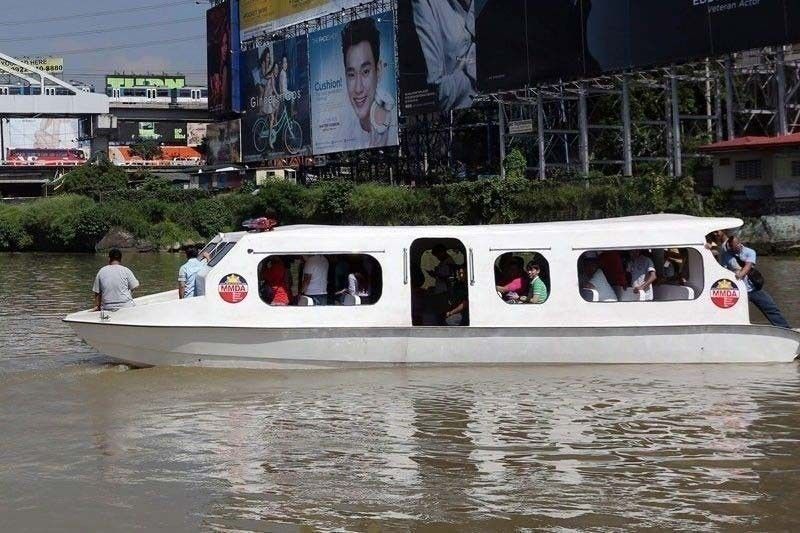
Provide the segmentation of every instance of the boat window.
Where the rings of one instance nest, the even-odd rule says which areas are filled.
[[[220,242],[214,249],[211,253],[211,257],[208,263],[208,267],[213,267],[217,265],[234,246],[235,248],[236,242]]]
[[[660,248],[658,249],[598,250],[585,252],[579,258],[577,267],[578,280],[580,293],[584,300],[593,302],[670,301],[695,300],[702,294],[704,283],[703,260],[700,253],[692,248]]]
[[[546,302],[550,294],[550,274],[549,263],[542,254],[534,251],[515,251],[503,253],[496,258],[494,266],[495,276],[495,288],[499,297],[510,304],[542,304]]]
[[[379,262],[372,256],[364,254],[315,254],[306,256],[286,255],[272,255],[262,260],[258,267],[259,295],[264,302],[273,306],[305,306],[338,305],[348,306],[371,305],[379,301],[382,294],[382,269]]]
[[[413,241],[410,252],[410,270],[412,317],[412,324],[416,326],[469,326],[469,309],[467,271],[467,253],[463,244],[458,239],[436,238],[424,238]]]

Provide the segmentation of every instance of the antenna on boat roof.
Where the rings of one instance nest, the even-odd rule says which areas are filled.
[[[269,217],[260,217],[258,218],[245,220],[242,224],[244,228],[251,232],[267,232],[272,231],[279,224],[277,220]]]

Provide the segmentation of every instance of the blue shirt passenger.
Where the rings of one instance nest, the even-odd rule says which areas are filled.
[[[196,285],[197,275],[204,267],[204,263],[197,258],[198,254],[197,248],[189,247],[186,251],[187,262],[180,267],[178,276],[179,298],[190,298],[202,294],[202,291],[196,291]]]

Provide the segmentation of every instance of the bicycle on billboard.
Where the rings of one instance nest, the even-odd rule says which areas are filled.
[[[273,122],[271,115],[259,117],[252,128],[254,145],[257,151],[262,153],[269,149],[274,151],[276,148],[275,143],[280,138],[286,152],[293,155],[298,153],[303,148],[303,133],[299,122],[292,118],[290,114],[290,102],[295,99],[295,93],[290,93],[285,102],[272,102],[271,106],[281,106],[280,117]],[[269,98],[279,99],[275,96]]]

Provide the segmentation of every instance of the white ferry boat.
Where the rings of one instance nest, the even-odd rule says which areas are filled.
[[[590,221],[488,226],[372,227],[288,226],[269,231],[221,234],[205,248],[211,255],[198,281],[199,297],[179,300],[177,290],[138,298],[133,306],[113,312],[81,311],[65,318],[80,336],[102,353],[134,366],[187,365],[280,369],[386,365],[462,364],[791,362],[798,356],[800,332],[750,323],[746,287],[719,264],[705,244],[705,236],[715,230],[740,227],[743,221],[730,218],[701,218],[667,214]],[[327,306],[319,295],[301,295],[301,266],[315,256],[315,265],[328,264]],[[274,289],[260,290],[274,265],[285,270],[286,305],[280,305]],[[657,280],[645,290],[632,290],[637,281],[623,271],[623,263],[635,261]],[[538,266],[538,279],[524,279],[526,266]],[[358,272],[359,292],[339,288],[356,278]]]

